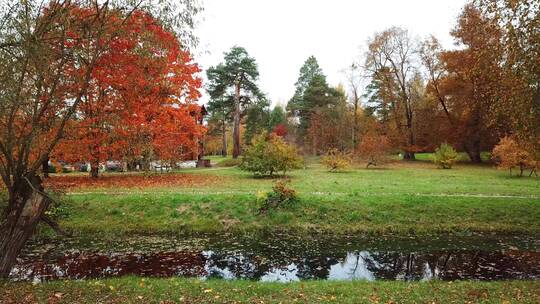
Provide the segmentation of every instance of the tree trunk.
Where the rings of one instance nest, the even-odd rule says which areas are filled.
[[[482,160],[479,152],[475,151],[468,153],[468,155],[471,160],[471,162],[476,163],[482,163]]]
[[[227,141],[226,128],[226,124],[224,120],[222,127],[222,156],[225,157],[226,157],[228,153],[227,150]]]
[[[480,146],[479,142],[474,141],[476,142],[472,143],[469,145],[466,144],[464,148],[465,151],[469,157],[472,163],[478,163],[476,164],[482,163],[480,148]]]
[[[98,162],[95,161],[91,163],[90,177],[93,178],[98,178],[99,174],[99,162]]]
[[[31,178],[23,179],[19,185],[10,193],[8,210],[4,219],[0,227],[1,234],[0,239],[0,278],[7,278],[12,268],[16,262],[17,257],[28,240],[33,234],[37,225],[50,204],[50,200],[43,194],[42,180],[37,176],[32,176]]]
[[[49,158],[47,157],[42,163],[42,169],[43,177],[48,178],[49,176]]]
[[[413,160],[417,159],[415,157],[415,153],[413,152],[404,152],[403,157],[404,160]]]
[[[354,151],[357,147],[358,143],[359,122],[358,121],[358,111],[360,100],[360,99],[356,90],[354,92],[354,124],[353,129],[352,144],[352,148]]]
[[[240,154],[241,153],[240,148],[240,83],[236,83],[235,94],[235,109],[234,118],[233,141],[233,158],[236,159]]]

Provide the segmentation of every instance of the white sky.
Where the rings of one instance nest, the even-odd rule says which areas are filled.
[[[347,83],[342,71],[354,61],[358,61],[363,53],[367,41],[374,33],[392,26],[399,26],[409,29],[410,33],[421,38],[433,33],[446,48],[453,47],[453,41],[448,32],[454,27],[458,15],[466,0],[277,0],[204,0],[203,20],[196,31],[201,41],[196,60],[201,66],[203,70],[222,61],[223,53],[235,45],[245,47],[250,55],[254,57],[259,65],[260,79],[260,86],[274,104],[285,104],[292,96],[300,68],[309,55],[313,55],[317,58],[330,84]]]

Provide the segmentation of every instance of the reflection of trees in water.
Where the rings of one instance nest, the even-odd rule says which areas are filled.
[[[373,252],[368,256],[365,257],[364,261],[367,267],[377,279],[394,280],[399,280],[452,279],[475,278],[481,256],[484,256],[484,260],[497,263],[498,256],[494,261],[491,253],[483,253],[479,251],[473,252],[462,252],[458,253],[450,251],[448,252],[412,253],[386,252]]]
[[[277,259],[252,255],[247,256],[226,254],[214,254],[207,260],[207,268],[210,276],[237,278],[259,279],[268,273],[282,273],[282,277],[294,275],[300,279],[328,279],[333,265],[340,265],[344,269],[340,269],[343,278],[349,279],[362,278],[369,278],[389,280],[415,280],[438,279],[446,280],[475,279],[493,280],[498,279],[509,279],[540,278],[540,254],[530,253],[489,252],[477,251],[445,251],[424,253],[406,252],[358,252],[346,253],[340,256],[325,254],[316,256],[300,257],[296,256],[290,257],[281,256]],[[291,265],[295,266],[292,274]]]
[[[302,279],[324,279],[328,278],[330,271],[331,266],[341,261],[337,257],[317,256],[315,257],[309,257],[303,260],[303,263],[298,264],[298,277]]]
[[[269,270],[262,264],[251,256],[247,255],[245,256],[241,254],[220,253],[210,252],[212,251],[203,254],[207,257],[205,268],[208,273],[208,277],[213,278],[243,278],[250,279],[257,278],[261,276],[260,272],[265,272]]]
[[[446,252],[414,253],[382,252],[373,252],[363,259],[368,269],[378,279],[395,280],[393,279],[406,280],[439,279],[446,280],[469,279],[482,279],[486,280],[509,279],[536,278],[540,277],[540,267],[538,257],[529,253],[516,254],[512,255],[504,252],[465,251],[458,252]]]
[[[209,277],[226,277],[229,275],[234,278],[239,278],[258,279],[271,272],[278,272],[286,273],[291,271],[291,265],[295,265],[295,275],[301,279],[314,279],[327,278],[329,273],[330,267],[338,262],[338,259],[319,256],[302,258],[293,257],[282,259],[262,258],[255,255],[250,255],[214,253],[207,255],[207,260],[206,267]]]
[[[365,279],[406,280],[439,279],[445,280],[468,279],[493,280],[502,279],[540,279],[540,252],[506,251],[496,251],[492,252],[464,250],[460,251],[439,251],[423,253],[407,252],[370,252],[366,251],[346,252],[342,251],[330,252],[306,252],[294,253],[282,251],[274,252],[266,251],[262,253],[246,253],[242,251],[229,252],[225,251],[218,252],[206,251],[201,253],[191,252],[163,252],[143,254],[79,254],[67,255],[51,260],[34,260],[17,266],[14,278],[31,280],[35,277],[56,279],[61,278],[98,278],[132,274],[148,276],[158,276],[162,277],[179,275],[230,278],[287,280],[294,279],[352,279],[361,278]]]

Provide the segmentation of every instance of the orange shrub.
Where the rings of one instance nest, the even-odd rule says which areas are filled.
[[[385,163],[389,160],[389,155],[391,147],[389,141],[387,137],[383,135],[366,134],[363,137],[357,149],[358,154],[360,159],[366,161],[366,168],[369,168],[371,166],[378,166]]]
[[[349,156],[341,152],[336,149],[330,149],[325,156],[321,159],[321,163],[331,172],[335,172],[349,168],[351,164],[351,160]]]
[[[519,176],[522,176],[525,169],[531,169],[531,175],[536,172],[537,163],[528,151],[513,137],[508,136],[501,139],[496,147],[492,150],[492,158],[498,165],[498,169],[509,169],[512,175],[512,168],[519,168]]]

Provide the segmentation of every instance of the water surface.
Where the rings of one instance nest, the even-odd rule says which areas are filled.
[[[90,240],[71,239],[53,242],[36,242],[28,248],[11,274],[12,280],[94,279],[131,275],[158,277],[183,276],[205,278],[246,279],[261,281],[277,281],[284,282],[313,279],[332,280],[405,280],[409,281],[430,280],[535,280],[540,279],[540,253],[538,240],[515,237],[480,236],[406,238],[384,237],[370,238],[350,236],[337,238],[329,236],[294,236],[283,234],[268,234],[256,236],[245,236],[219,235],[191,237],[136,237],[119,240]]]

